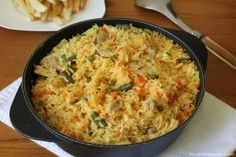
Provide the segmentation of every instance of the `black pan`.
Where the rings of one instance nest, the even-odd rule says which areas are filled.
[[[201,41],[190,34],[180,31],[162,28],[152,24],[137,20],[116,18],[105,18],[101,19],[96,19],[80,22],[67,27],[57,32],[42,43],[36,48],[25,66],[21,88],[18,92],[12,105],[10,113],[10,118],[13,125],[17,130],[28,138],[52,142],[56,143],[60,147],[69,153],[75,156],[88,157],[150,157],[158,154],[168,147],[180,134],[193,117],[201,102],[205,91],[205,72],[207,60],[207,52],[205,47]],[[42,58],[56,45],[64,38],[68,39],[77,34],[85,31],[93,25],[96,24],[100,26],[104,24],[112,25],[123,24],[131,24],[136,27],[149,29],[158,32],[171,39],[183,47],[197,66],[200,73],[200,89],[196,103],[196,108],[192,115],[187,120],[172,131],[160,137],[144,142],[134,144],[120,145],[102,145],[89,143],[73,139],[57,131],[53,128],[49,126],[38,116],[34,110],[32,103],[30,99],[31,95],[31,89],[35,79],[37,77],[34,73],[34,65],[39,63]]]

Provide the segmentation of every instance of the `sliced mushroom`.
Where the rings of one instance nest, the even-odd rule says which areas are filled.
[[[44,68],[46,67],[38,66],[39,65],[35,66],[35,68],[34,73],[35,73],[42,76],[46,77],[50,77],[51,75],[51,74],[48,69]]]
[[[96,38],[96,43],[100,43],[105,41],[109,36],[108,32],[107,32],[103,30],[99,30]]]
[[[148,128],[147,133],[149,134],[151,134],[157,131],[156,130],[154,127],[149,127],[151,128]]]
[[[110,51],[106,49],[99,49],[95,52],[98,54],[102,57],[104,58],[108,58],[113,56],[113,53]]]
[[[155,50],[150,48],[149,48],[147,52],[148,52],[148,53],[151,58],[155,58],[156,54]]]
[[[113,103],[110,107],[110,112],[113,112],[114,110],[114,112],[118,111],[121,107],[121,106],[120,102],[117,101]]]
[[[61,64],[59,62],[55,56],[48,56],[44,58],[43,58],[41,62],[41,64],[48,66],[53,67],[57,70],[61,70],[63,68]]]
[[[152,127],[147,127],[149,128],[144,128],[143,133],[143,135],[155,133],[153,132],[156,132],[156,128]]]

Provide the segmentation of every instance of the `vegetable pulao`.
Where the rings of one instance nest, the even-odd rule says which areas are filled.
[[[146,29],[135,27],[131,25],[119,25],[113,26],[107,25],[99,26],[95,25],[88,30],[69,39],[64,39],[53,48],[35,67],[35,72],[37,76],[32,89],[32,99],[34,107],[39,116],[49,125],[64,134],[72,138],[90,143],[119,145],[143,142],[163,135],[174,129],[191,115],[195,108],[196,98],[199,91],[200,81],[198,68],[183,48],[161,34],[157,32]]]

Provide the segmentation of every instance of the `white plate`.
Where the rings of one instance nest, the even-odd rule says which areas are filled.
[[[62,26],[58,26],[55,24],[51,22],[45,23],[43,23],[39,21],[31,21],[26,17],[16,10],[11,0],[0,0],[0,26],[4,27],[5,28],[13,30],[32,31],[56,31],[68,25],[78,22],[90,19],[99,18],[103,17],[105,13],[105,0],[87,0],[87,3],[84,9],[80,11],[72,17],[72,20],[68,23]]]

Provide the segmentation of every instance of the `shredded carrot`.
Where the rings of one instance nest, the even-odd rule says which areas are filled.
[[[41,97],[42,95],[42,93],[38,91],[35,91],[33,95],[35,97]]]
[[[136,110],[138,110],[140,106],[139,105],[139,104],[135,102],[135,103],[132,104],[132,107]]]
[[[168,104],[171,105],[174,103],[176,95],[174,94],[176,93],[170,92],[169,91],[168,98]]]
[[[45,95],[50,95],[54,93],[53,91],[48,89],[48,90],[45,91]]]
[[[132,47],[134,51],[137,51],[138,50],[137,46],[133,45],[130,46]]]
[[[180,111],[178,111],[176,115],[176,119],[180,121],[181,122],[185,120],[185,118],[189,117],[189,116],[192,112],[192,108],[186,106],[182,108],[181,107]]]
[[[115,132],[114,130],[114,134],[117,138],[121,133],[119,129],[118,128]]]
[[[162,78],[159,78],[161,84],[165,84],[166,80],[167,79],[160,77]]]
[[[115,42],[112,42],[108,45],[111,46],[116,46],[119,45]]]
[[[161,100],[163,96],[163,94],[159,92],[157,92],[156,95],[157,101],[161,101]]]
[[[143,55],[148,55],[148,52],[145,50],[143,50]]]
[[[116,40],[117,36],[116,34],[112,34],[111,36],[114,40],[115,38]]]
[[[200,86],[200,84],[199,83],[195,83],[194,86],[197,90]]]
[[[165,64],[166,62],[162,60],[160,60],[160,64]]]
[[[176,80],[175,85],[178,90],[181,90],[184,86],[182,82],[181,81],[177,81]]]
[[[99,116],[101,112],[101,110],[98,110],[96,112]]]
[[[75,139],[76,138],[76,134],[73,130],[69,135],[71,137]]]
[[[178,111],[175,118],[181,122],[183,119],[183,115],[182,111]]]
[[[137,91],[137,95],[142,98],[146,95],[146,92],[144,87],[143,85],[140,89],[140,90]]]
[[[137,85],[142,86],[144,85],[146,79],[144,78],[146,77],[141,76],[137,76],[139,77],[136,77],[134,81]]]
[[[108,32],[106,28],[104,27],[103,27],[99,29],[103,32]]]
[[[55,82],[54,81],[53,86],[58,87],[65,87],[65,83],[62,81],[60,80]]]
[[[41,97],[45,95],[48,96],[46,95],[50,95],[54,93],[53,91],[49,89],[44,89],[46,90],[39,91],[35,91],[34,94],[35,97]]]
[[[84,95],[83,91],[78,91],[74,93],[74,96],[77,97],[82,97]]]
[[[119,53],[122,49],[122,47],[120,47],[116,49],[116,52]]]
[[[117,98],[118,94],[118,93],[114,91],[111,93],[113,100],[115,100]]]
[[[187,116],[188,116],[192,113],[192,109],[189,107],[184,107],[182,110],[184,115]]]
[[[126,132],[130,132],[131,129],[129,127],[125,127],[124,129]]]
[[[120,67],[125,65],[125,61],[124,60],[120,60],[118,63],[119,68]]]
[[[80,118],[77,116],[76,116],[71,119],[71,123],[75,124],[75,123],[80,121]]]
[[[61,95],[65,100],[68,94],[64,91],[61,93]]]
[[[76,116],[73,118],[77,121],[80,121],[80,118],[77,116]]]
[[[110,116],[105,112],[103,110],[99,115],[100,117],[101,115],[101,117],[106,119],[106,118]]]

